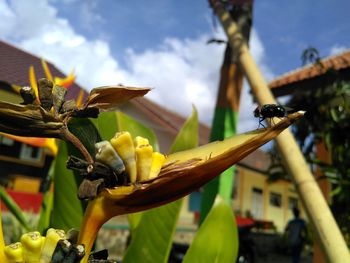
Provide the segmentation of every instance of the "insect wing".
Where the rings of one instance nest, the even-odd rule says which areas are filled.
[[[283,107],[286,111],[288,113],[293,113],[297,111],[296,109],[290,107],[284,106]]]

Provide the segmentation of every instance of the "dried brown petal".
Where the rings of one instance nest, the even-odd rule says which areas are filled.
[[[21,103],[25,105],[28,104],[33,104],[33,103],[36,99],[36,97],[35,92],[33,88],[28,86],[27,86],[20,88],[20,94],[23,99],[23,103]]]
[[[104,180],[105,179],[100,179],[92,180],[84,179],[80,185],[79,187],[78,194],[79,199],[83,199],[81,200],[87,199],[91,199],[95,198],[102,189],[103,188],[105,187]]]
[[[150,91],[150,88],[138,88],[119,86],[107,86],[103,87],[96,88],[91,91],[83,108],[88,108],[95,107],[101,110],[111,110],[115,109],[118,104],[123,103],[131,99],[136,97],[143,96]]]
[[[42,110],[39,106],[35,105],[21,105],[4,102],[0,102],[0,131],[2,132],[9,133],[14,135],[36,137],[49,137],[60,138],[60,130],[64,125],[61,121],[57,119],[48,112]]]
[[[59,113],[64,102],[65,96],[67,92],[67,89],[63,87],[59,86],[56,85],[53,89],[52,96],[53,100],[53,104],[56,115],[57,114]]]
[[[53,104],[52,94],[53,84],[52,82],[47,79],[43,78],[38,80],[38,87],[39,97],[41,105],[45,110],[49,111],[51,108]]]
[[[68,100],[64,102],[61,109],[61,112],[64,113],[75,110],[76,108],[76,102],[73,100]]]

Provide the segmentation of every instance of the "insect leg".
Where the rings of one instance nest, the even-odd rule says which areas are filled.
[[[265,117],[259,117],[259,125],[258,127],[259,129],[260,125],[264,128],[266,128],[264,124],[262,123],[265,119]]]

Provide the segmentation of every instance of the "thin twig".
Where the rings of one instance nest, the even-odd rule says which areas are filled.
[[[92,163],[94,162],[93,159],[90,154],[85,147],[81,142],[75,135],[70,132],[67,126],[65,126],[62,130],[62,139],[66,140],[72,143],[81,153],[85,159],[88,163]]]

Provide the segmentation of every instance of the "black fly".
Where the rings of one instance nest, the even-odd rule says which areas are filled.
[[[264,127],[265,127],[262,123],[266,118],[270,119],[274,117],[282,118],[288,115],[286,113],[290,111],[289,110],[287,111],[287,108],[277,104],[266,104],[260,107],[258,106],[254,111],[254,117],[260,118],[259,119],[259,129],[260,125]]]

